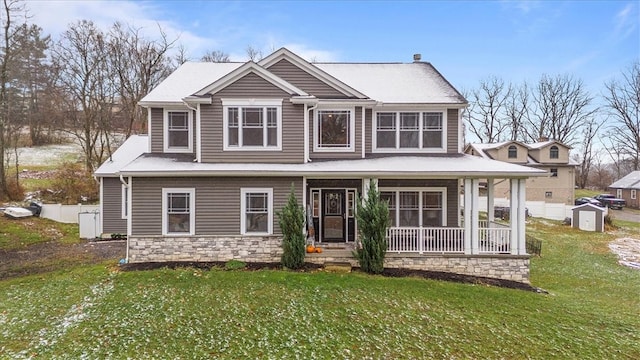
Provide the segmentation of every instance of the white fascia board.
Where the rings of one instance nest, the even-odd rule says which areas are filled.
[[[307,95],[307,93],[261,67],[253,62],[248,62],[237,69],[224,76],[218,80],[193,94],[195,96],[201,96],[216,92],[230,85],[248,74],[252,72],[284,91],[290,94]]]
[[[358,91],[347,84],[341,81],[310,63],[305,60],[296,54],[285,48],[281,48],[257,63],[261,66],[267,68],[272,65],[283,59],[286,59],[295,65],[347,95],[362,98],[368,98],[368,96]]]
[[[154,108],[173,107],[178,107],[183,106],[186,104],[182,101],[140,101],[137,105],[147,108]]]
[[[453,103],[391,103],[377,102],[376,106],[381,108],[408,109],[428,109],[432,108],[437,109],[448,108],[462,109],[467,108],[469,104]]]
[[[211,97],[201,97],[189,96],[181,99],[183,102],[189,104],[210,104],[213,102],[212,101]]]
[[[318,103],[318,99],[314,96],[294,96],[290,98],[290,102],[293,104],[303,104],[310,105],[312,106],[317,104]]]
[[[379,103],[375,100],[363,99],[319,99],[317,103],[320,107],[327,106],[374,106]]]

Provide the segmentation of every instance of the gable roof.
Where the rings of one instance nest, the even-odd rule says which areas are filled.
[[[310,95],[253,62],[251,61],[244,64],[238,68],[223,76],[212,83],[194,93],[195,96],[203,96],[210,93],[214,93],[220,90],[251,73],[255,74],[291,95],[297,95],[306,96]]]
[[[526,145],[531,149],[541,149],[547,146],[549,146],[553,144],[561,146],[568,149],[571,149],[571,147],[556,140],[547,140],[549,141],[545,141],[528,144]]]
[[[634,171],[615,182],[608,187],[612,188],[635,189],[640,189],[640,171]]]
[[[259,65],[267,68],[284,59],[290,62],[301,69],[336,89],[351,97],[360,98],[368,98],[368,96],[356,90],[347,84],[334,77],[320,68],[315,66],[289,50],[283,47],[258,62]]]
[[[529,150],[538,150],[554,143],[562,146],[570,150],[571,148],[555,140],[549,140],[551,141],[539,142],[531,144],[526,144],[519,141],[505,141],[497,143],[470,143],[465,148],[465,154],[469,148],[474,149],[476,153],[480,154],[481,157],[489,159],[494,159],[486,150],[499,149],[511,144],[519,145]],[[551,163],[542,163],[527,154],[527,165],[532,166],[549,166]],[[567,163],[555,164],[558,165],[571,165],[575,166],[580,164],[570,158]]]
[[[370,99],[385,104],[434,104],[465,107],[468,101],[430,64],[425,62],[402,63],[309,63],[283,47],[259,62],[235,63],[187,62],[183,64],[138,103],[143,106],[183,105],[183,99],[205,95],[209,92],[218,90],[247,74],[253,72],[289,93],[305,97],[312,97],[299,88],[268,71],[265,67],[284,58],[331,86],[337,89],[360,99]]]

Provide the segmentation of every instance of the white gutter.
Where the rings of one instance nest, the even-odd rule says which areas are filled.
[[[311,107],[312,108],[307,108],[307,106],[305,103],[304,136],[304,163],[307,163],[312,161],[310,158],[310,152],[309,148],[310,148],[309,138],[311,134],[309,132],[309,111],[313,111],[314,110],[318,107],[317,102],[316,104]],[[314,116],[314,120],[315,122],[315,118]]]

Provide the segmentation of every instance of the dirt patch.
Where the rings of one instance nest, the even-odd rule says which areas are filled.
[[[395,269],[389,268],[383,270],[382,276],[393,277],[416,277],[446,281],[464,283],[502,287],[537,292],[546,292],[543,290],[524,283],[514,281],[482,277],[443,272],[405,269]],[[125,271],[130,271],[149,270],[163,268],[172,268],[170,269],[189,267],[205,270],[209,270],[214,267],[221,268],[225,268],[225,262],[148,262],[146,263],[131,263],[121,265],[121,269]],[[281,263],[247,263],[243,271],[272,270],[283,270]],[[303,267],[296,271],[305,272],[321,271],[324,266],[316,264],[305,263]],[[362,271],[357,266],[353,271]]]
[[[640,270],[640,239],[628,238],[619,238],[609,244],[611,251],[618,255],[619,261],[618,261],[621,265]]]
[[[66,267],[81,264],[92,264],[110,260],[116,261],[125,257],[126,247],[126,241],[85,241],[75,244],[62,244],[58,242],[49,242],[33,245],[23,249],[6,251],[0,249],[0,280],[21,276],[36,274],[63,269]]]

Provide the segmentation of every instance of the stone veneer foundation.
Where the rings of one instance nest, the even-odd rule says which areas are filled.
[[[209,262],[228,261],[233,259],[249,262],[280,262],[282,252],[280,236],[251,237],[233,236],[218,237],[212,236],[174,237],[154,236],[131,236],[129,240],[128,259],[130,263],[184,261]],[[385,267],[448,272],[476,276],[510,280],[529,284],[529,256],[501,254],[494,255],[436,254],[388,253],[385,259]],[[353,266],[358,266],[357,260],[352,257],[350,250],[327,250],[320,254],[307,254],[305,261],[318,264],[329,262],[348,262]]]

